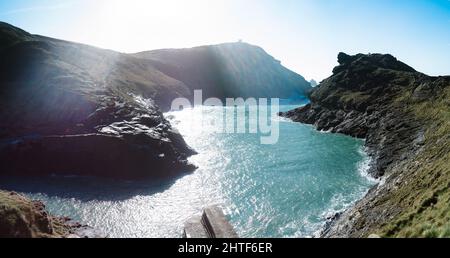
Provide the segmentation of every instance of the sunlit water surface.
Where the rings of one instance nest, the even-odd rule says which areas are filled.
[[[368,161],[362,149],[363,141],[340,135],[336,135],[315,131],[312,127],[280,119],[280,138],[277,145],[261,145],[259,134],[230,134],[216,133],[214,126],[204,126],[202,132],[197,120],[202,112],[206,119],[217,118],[224,109],[217,107],[205,107],[203,111],[199,108],[165,114],[172,123],[183,135],[189,145],[200,153],[190,159],[200,168],[196,172],[173,181],[162,184],[158,182],[120,182],[77,177],[69,178],[13,179],[4,177],[0,182],[0,188],[23,192],[32,198],[43,200],[51,212],[58,215],[68,216],[101,230],[111,237],[181,237],[184,222],[193,215],[200,214],[203,207],[214,204],[222,206],[241,237],[311,237],[322,227],[327,217],[346,208],[364,195],[374,182],[365,175]],[[296,106],[281,106],[281,111],[291,109]]]

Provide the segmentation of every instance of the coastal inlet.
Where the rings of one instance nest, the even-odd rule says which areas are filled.
[[[222,134],[214,132],[213,128],[204,127],[203,132],[192,128],[192,121],[196,121],[199,109],[188,109],[178,112],[164,114],[199,154],[192,157],[191,161],[200,168],[194,173],[163,184],[157,182],[149,183],[144,181],[134,182],[96,180],[91,178],[54,177],[35,179],[22,179],[6,178],[1,180],[1,188],[12,189],[27,193],[29,197],[45,201],[49,211],[56,215],[69,216],[76,220],[102,230],[110,237],[182,237],[184,225],[192,216],[201,215],[203,208],[213,205],[220,205],[240,237],[312,237],[323,226],[327,218],[344,209],[363,196],[375,182],[364,175],[368,160],[362,149],[363,141],[345,136],[318,132],[312,127],[280,119],[280,136],[279,143],[274,145],[261,145],[259,134]],[[207,107],[203,112],[204,116],[214,116],[222,112],[217,112],[218,107]],[[286,111],[296,107],[287,105],[280,108]]]

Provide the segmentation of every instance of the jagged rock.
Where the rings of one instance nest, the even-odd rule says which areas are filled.
[[[366,139],[366,149],[372,160],[369,173],[376,178],[380,178],[382,183],[371,189],[365,198],[358,202],[355,206],[327,223],[322,235],[324,237],[367,237],[373,233],[385,237],[401,236],[405,237],[450,236],[448,230],[450,218],[447,207],[450,194],[448,183],[450,172],[450,136],[449,116],[450,104],[450,77],[431,77],[418,72],[390,55],[373,54],[369,55],[360,54],[352,56],[340,52],[338,59],[339,65],[333,71],[333,75],[324,81],[310,93],[311,103],[303,107],[281,114],[295,121],[314,125],[319,129]]]
[[[78,44],[29,34],[4,23],[0,23],[0,106],[0,173],[11,175],[48,175],[52,174],[94,176],[133,179],[147,178],[151,179],[172,178],[191,172],[196,168],[186,160],[196,152],[188,147],[183,138],[164,117],[157,104],[169,102],[176,97],[189,96],[189,91],[186,86],[154,69],[147,61],[109,51]]]
[[[281,114],[298,122],[313,124],[320,130],[328,131],[345,134],[359,138],[367,138],[366,146],[375,160],[376,168],[371,170],[372,175],[376,177],[382,177],[386,168],[402,155],[404,149],[399,147],[396,134],[390,134],[392,128],[400,124],[410,129],[402,131],[402,136],[405,143],[412,142],[419,132],[419,128],[415,120],[403,107],[391,105],[394,100],[407,90],[413,90],[414,85],[400,85],[397,81],[413,81],[417,83],[422,82],[427,85],[429,78],[417,72],[412,68],[402,63],[392,56],[377,54],[365,55],[361,54],[350,56],[344,53],[339,53],[338,60],[340,65],[335,68],[333,76],[323,81],[320,86],[312,91],[310,96],[312,103],[304,107]]]
[[[98,108],[81,120],[75,122],[58,131],[58,127],[42,128],[37,126],[26,130],[17,135],[19,130],[12,132],[10,137],[4,141],[0,149],[0,167],[3,174],[26,175],[40,175],[51,174],[97,176],[130,179],[149,178],[160,179],[172,178],[181,174],[193,171],[195,167],[187,162],[187,158],[196,153],[187,146],[180,134],[164,119],[162,114],[155,106],[141,106],[131,102],[127,104],[120,104],[106,108]],[[32,133],[36,134],[33,136],[22,136]],[[50,135],[46,130],[52,130]]]

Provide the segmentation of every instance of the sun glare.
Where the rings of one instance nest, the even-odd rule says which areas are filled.
[[[193,0],[189,1],[165,0],[166,1],[150,0],[117,0],[107,1],[103,0],[96,3],[98,4],[94,19],[100,28],[98,32],[91,35],[99,46],[108,46],[113,49],[124,49],[127,53],[149,48],[144,45],[150,45],[154,46],[156,41],[160,46],[175,47],[179,45],[193,45],[197,42],[189,42],[190,39],[194,39],[203,38],[216,30],[214,23],[214,19],[220,8],[221,1]]]

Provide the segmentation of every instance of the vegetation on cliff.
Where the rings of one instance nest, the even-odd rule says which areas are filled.
[[[338,59],[340,65],[334,69],[332,76],[324,81],[310,93],[311,104],[284,114],[296,121],[315,125],[318,129],[345,134],[366,139],[367,150],[372,159],[370,174],[380,179],[381,183],[369,192],[366,197],[349,210],[337,216],[329,224],[323,233],[323,237],[366,237],[372,234],[376,234],[386,237],[450,237],[450,216],[450,77],[431,77],[416,71],[392,56],[379,54],[350,56],[340,52]]]
[[[0,238],[61,238],[98,237],[102,236],[94,230],[75,222],[71,221],[67,218],[56,217],[48,214],[43,203],[36,201],[32,201],[16,193],[12,192],[0,191]]]
[[[380,234],[389,237],[450,237],[450,110],[450,78],[439,78],[445,89],[439,89],[435,96],[428,97],[417,103],[414,92],[407,92],[397,100],[423,124],[424,132],[424,141],[422,150],[408,162],[392,171],[399,174],[401,180],[406,180],[397,191],[389,196],[389,205],[399,205],[404,210],[401,214],[378,230]]]

